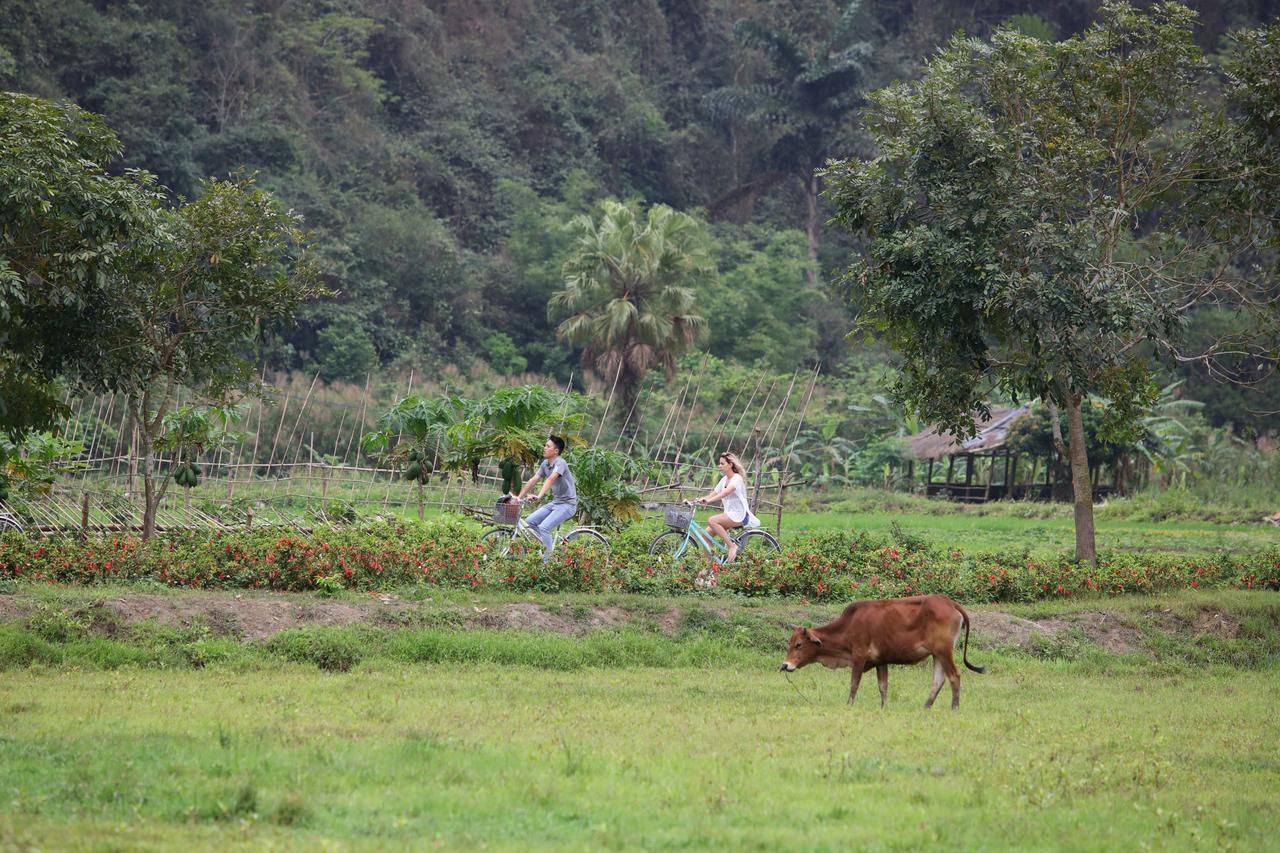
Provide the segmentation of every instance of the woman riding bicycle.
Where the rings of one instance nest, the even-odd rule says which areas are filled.
[[[695,499],[694,503],[703,504],[720,499],[724,512],[710,518],[707,527],[710,532],[723,540],[728,550],[726,563],[731,563],[737,555],[738,547],[729,534],[727,530],[750,526],[759,526],[759,520],[751,513],[748,503],[744,466],[735,454],[727,452],[720,455],[717,466],[723,475],[714,489],[708,494]]]

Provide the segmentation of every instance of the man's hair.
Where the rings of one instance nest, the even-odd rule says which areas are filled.
[[[565,448],[565,442],[563,438],[555,435],[550,435],[549,438],[552,443],[557,447],[558,452],[562,454]]]

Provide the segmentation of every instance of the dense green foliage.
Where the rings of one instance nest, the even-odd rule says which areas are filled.
[[[362,379],[372,353],[383,365],[401,356],[440,364],[495,359],[491,335],[505,334],[529,368],[565,378],[574,356],[558,343],[544,313],[568,245],[562,224],[608,197],[710,210],[721,245],[758,274],[745,287],[748,302],[764,303],[769,292],[794,292],[808,270],[802,263],[771,270],[741,252],[764,252],[773,241],[741,225],[802,229],[811,222],[803,180],[769,181],[770,175],[815,164],[825,154],[864,153],[855,111],[856,94],[917,73],[920,61],[960,28],[977,37],[1016,13],[1040,31],[1068,37],[1091,22],[1094,3],[1012,5],[1004,0],[984,0],[971,7],[896,2],[851,4],[835,1],[593,4],[548,0],[522,4],[315,3],[92,3],[87,0],[0,1],[0,85],[50,98],[65,97],[98,114],[121,138],[124,167],[145,167],[177,196],[197,194],[200,178],[256,169],[263,185],[283,196],[314,230],[337,301],[309,305],[298,329],[268,354],[277,367],[319,367],[327,375]],[[713,335],[710,344],[717,355],[787,361],[818,358],[834,369],[845,350],[846,308],[807,313],[815,329],[767,346]],[[1203,4],[1198,40],[1213,48],[1227,29],[1271,15],[1264,0]],[[819,205],[820,272],[844,265],[850,248]],[[801,261],[808,241],[792,231]],[[718,110],[737,93],[739,110]],[[521,369],[507,356],[503,370]]]
[[[0,431],[15,437],[28,430],[46,428],[60,408],[53,380],[63,372],[79,373],[99,382],[106,378],[99,324],[113,300],[114,273],[129,244],[154,224],[155,191],[148,176],[134,172],[119,177],[106,171],[120,153],[120,142],[99,117],[70,105],[58,105],[30,96],[0,92]]]
[[[880,154],[871,160],[841,160],[827,168],[840,219],[869,242],[848,275],[867,311],[862,324],[884,336],[904,359],[894,391],[915,410],[966,436],[995,388],[1017,399],[1037,398],[1065,409],[1081,558],[1094,558],[1089,470],[1081,408],[1089,393],[1109,397],[1103,437],[1123,437],[1135,430],[1139,414],[1155,403],[1153,366],[1145,346],[1186,359],[1182,330],[1195,306],[1226,304],[1257,318],[1257,327],[1243,319],[1209,349],[1256,354],[1274,368],[1280,325],[1275,284],[1266,271],[1231,259],[1264,252],[1276,242],[1280,162],[1236,113],[1280,111],[1280,92],[1262,79],[1236,74],[1223,105],[1201,105],[1195,95],[1213,80],[1192,38],[1193,12],[1169,2],[1144,13],[1125,3],[1106,3],[1099,22],[1076,37],[1053,43],[1009,29],[998,30],[990,43],[959,38],[929,63],[921,80],[879,91],[866,120]],[[1245,37],[1250,59],[1280,66],[1280,26]]]

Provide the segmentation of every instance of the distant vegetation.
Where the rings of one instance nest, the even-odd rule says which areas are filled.
[[[220,188],[226,198],[258,201],[259,252],[298,274],[286,302],[261,300],[240,331],[294,320],[277,334],[232,336],[218,344],[237,381],[222,386],[236,395],[251,390],[246,364],[310,397],[309,382],[319,375],[309,440],[327,456],[405,394],[408,385],[484,397],[495,388],[535,381],[593,391],[590,417],[607,420],[601,439],[643,455],[661,438],[665,417],[697,400],[680,437],[697,453],[719,442],[751,440],[726,411],[781,396],[798,369],[820,372],[802,418],[800,393],[756,449],[820,489],[904,484],[901,438],[923,426],[886,395],[900,363],[878,339],[845,339],[868,306],[841,277],[866,237],[828,224],[836,209],[811,170],[828,157],[865,158],[878,153],[865,119],[869,94],[894,82],[921,78],[926,62],[957,31],[985,39],[1006,23],[1027,38],[1061,42],[1089,28],[1099,4],[985,1],[963,7],[844,0],[586,5],[562,0],[499,4],[265,3],[101,4],[85,0],[0,0],[0,87],[36,96],[42,122],[68,121],[65,136],[83,149],[46,146],[35,158],[28,131],[0,166],[12,178],[56,171],[36,164],[87,154],[101,184],[79,187],[100,213],[82,251],[61,256],[50,282],[79,282],[35,312],[12,262],[26,246],[10,226],[35,208],[16,195],[0,206],[8,240],[0,339],[26,361],[5,361],[0,455],[16,462],[6,476],[27,483],[49,482],[40,459],[64,466],[75,448],[51,442],[127,437],[131,427],[121,407],[77,407],[70,427],[74,436],[42,434],[74,387],[46,384],[48,377],[98,371],[92,386],[125,393],[129,382],[174,378],[178,395],[233,374],[185,358],[131,379],[109,377],[106,340],[92,342],[102,314],[109,252],[94,253],[155,217],[213,233],[223,223],[208,215]],[[1275,492],[1274,413],[1280,409],[1280,384],[1273,377],[1254,390],[1219,383],[1206,366],[1164,360],[1127,453],[1143,457],[1159,486],[1222,480],[1244,490],[1251,507]],[[655,221],[679,222],[686,275],[654,281],[654,309],[627,319],[629,267],[620,280],[603,276],[585,241],[601,237],[623,212],[651,226]],[[1194,106],[1209,111],[1222,101],[1224,72],[1241,51],[1266,54],[1265,37],[1241,44],[1229,35],[1275,16],[1265,0],[1203,3],[1191,34],[1211,66]],[[1239,321],[1229,310],[1207,305],[1185,320],[1190,340],[1215,341]],[[248,414],[240,426],[261,436],[292,436],[296,414],[266,406]],[[110,194],[134,180],[145,204],[110,205]],[[1254,269],[1274,270],[1275,250],[1263,246],[1240,261]],[[1264,85],[1268,66],[1256,61],[1237,74],[1240,85]],[[1238,358],[1231,370],[1245,376],[1263,366]],[[169,243],[169,262],[199,241]]]

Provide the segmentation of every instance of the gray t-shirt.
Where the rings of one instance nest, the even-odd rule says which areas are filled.
[[[559,476],[551,485],[553,499],[552,504],[561,504],[576,505],[577,501],[575,482],[567,464],[562,457],[556,457],[554,461],[543,460],[538,471],[539,476],[545,479],[554,472],[558,472]]]

